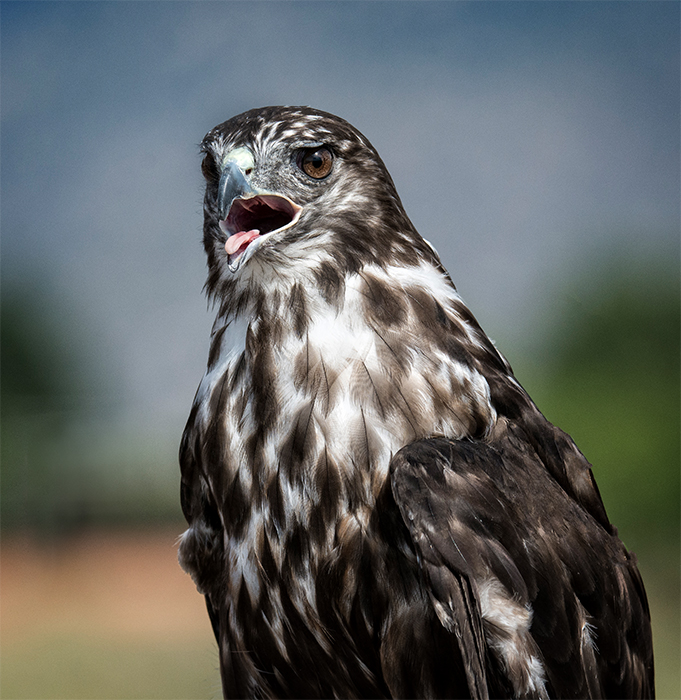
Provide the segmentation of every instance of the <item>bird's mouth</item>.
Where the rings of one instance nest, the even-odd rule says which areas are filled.
[[[247,198],[237,198],[233,200],[226,218],[219,222],[220,229],[227,237],[225,249],[228,254],[230,271],[234,272],[251,256],[269,234],[283,230],[295,224],[300,216],[302,208],[283,195],[260,194]]]

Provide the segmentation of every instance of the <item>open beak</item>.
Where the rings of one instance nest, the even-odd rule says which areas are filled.
[[[227,237],[225,249],[228,254],[230,272],[235,272],[251,257],[260,246],[265,238],[271,234],[288,228],[296,223],[303,209],[287,197],[279,194],[258,189],[253,187],[237,162],[229,160],[225,164],[219,181],[218,196],[219,227]]]

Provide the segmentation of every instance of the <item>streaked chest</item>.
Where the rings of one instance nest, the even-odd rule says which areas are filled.
[[[297,481],[300,493],[311,492],[317,470],[332,468],[345,488],[362,494],[361,499],[370,504],[384,482],[391,456],[409,441],[434,434],[457,438],[470,434],[477,420],[493,421],[487,383],[480,374],[427,337],[419,313],[427,287],[422,270],[411,281],[407,275],[373,270],[347,278],[341,299],[331,303],[312,286],[299,288],[296,294],[260,304],[257,313],[216,324],[211,350],[211,361],[196,398],[202,407],[197,419],[205,425],[217,421],[224,434],[227,469],[237,470],[248,489],[267,484],[274,478]],[[376,299],[377,287],[391,290],[391,298]],[[447,295],[456,293],[442,285],[439,291],[446,309]]]

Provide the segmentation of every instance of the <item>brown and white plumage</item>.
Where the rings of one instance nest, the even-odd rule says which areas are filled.
[[[180,561],[205,596],[219,647],[224,697],[614,697],[654,696],[651,632],[647,602],[636,564],[610,526],[588,463],[570,439],[541,415],[458,295],[433,248],[416,232],[404,211],[387,170],[370,143],[345,120],[309,108],[273,107],[244,113],[216,127],[204,138],[204,239],[209,269],[207,288],[218,307],[208,362],[181,444],[182,506],[189,525],[180,545]]]

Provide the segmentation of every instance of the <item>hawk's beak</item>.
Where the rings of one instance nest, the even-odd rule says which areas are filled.
[[[218,214],[220,221],[226,218],[234,200],[238,198],[248,198],[256,195],[257,193],[251,186],[237,162],[233,161],[227,161],[224,166],[219,182],[218,191]]]
[[[284,195],[253,187],[243,170],[238,158],[243,159],[243,155],[233,152],[239,157],[229,158],[224,162],[218,186],[218,213],[220,230],[226,235],[225,249],[229,257],[229,269],[234,273],[254,254],[268,235],[288,228],[296,223],[303,208]]]

